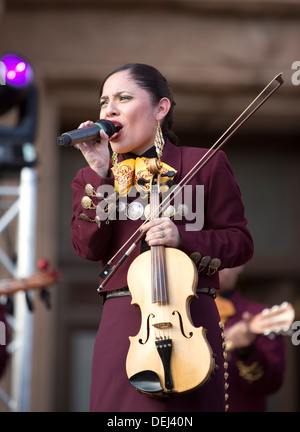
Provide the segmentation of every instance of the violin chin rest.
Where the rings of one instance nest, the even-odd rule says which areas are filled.
[[[158,375],[156,372],[149,370],[145,370],[135,374],[129,378],[129,382],[138,390],[143,392],[152,393],[162,392],[164,389],[162,388],[160,380]]]

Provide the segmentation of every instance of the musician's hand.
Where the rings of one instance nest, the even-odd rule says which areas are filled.
[[[225,329],[226,340],[229,341],[230,349],[233,350],[239,348],[244,348],[250,346],[254,341],[256,337],[249,329],[249,323],[252,317],[247,311],[243,315],[243,320],[236,323],[230,327]]]
[[[163,217],[150,221],[143,225],[141,229],[146,233],[145,239],[149,246],[161,245],[176,248],[180,246],[181,238],[179,232],[175,224],[167,217]]]
[[[81,150],[82,153],[90,167],[99,175],[106,178],[108,172],[109,166],[109,159],[110,157],[108,143],[108,137],[106,133],[101,129],[99,138],[101,139],[100,143],[96,141],[91,141],[79,143],[75,146],[77,149]],[[80,124],[79,128],[90,126],[94,122],[90,121],[87,121]]]

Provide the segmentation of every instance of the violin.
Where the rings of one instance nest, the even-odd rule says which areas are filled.
[[[141,392],[161,396],[171,394],[183,393],[199,387],[209,380],[215,367],[214,357],[210,346],[206,338],[206,330],[202,327],[197,328],[193,326],[190,315],[189,304],[196,295],[198,276],[195,264],[185,253],[175,248],[166,247],[159,245],[140,255],[132,262],[128,272],[128,286],[132,296],[132,305],[140,307],[142,316],[139,334],[130,337],[130,346],[126,361],[126,369],[129,382]],[[150,164],[150,170],[153,174],[150,196],[150,204],[152,219],[158,217],[159,197],[159,162],[154,158]]]

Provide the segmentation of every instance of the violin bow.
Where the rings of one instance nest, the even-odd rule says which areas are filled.
[[[174,188],[172,192],[174,199],[184,186],[190,182],[196,175],[212,158],[252,116],[273,94],[284,82],[282,75],[282,73],[278,73],[267,85],[253,100],[220,137],[208,150],[203,156],[181,180]],[[109,261],[99,275],[104,280],[97,290],[99,294],[121,265],[127,258],[144,236],[144,233],[140,232],[141,227],[150,219],[146,218],[142,225],[138,228]],[[139,232],[140,234],[123,255],[119,261],[112,267],[110,266],[115,258]],[[169,206],[169,195],[161,203],[156,212],[163,212],[166,208],[166,200]],[[276,84],[268,94],[249,112],[249,110],[276,81]]]

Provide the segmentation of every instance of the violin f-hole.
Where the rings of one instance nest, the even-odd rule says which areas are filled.
[[[153,314],[149,314],[147,320],[147,336],[145,342],[144,340],[144,343],[142,339],[139,339],[139,343],[143,345],[146,344],[149,338],[150,334],[150,324],[149,324],[151,317],[153,318],[156,316]]]
[[[193,336],[193,332],[190,332],[188,336],[186,335],[184,330],[183,325],[181,314],[177,311],[176,310],[172,312],[172,315],[176,315],[174,314],[177,313],[179,318],[180,327],[182,335],[186,338],[189,339]]]

